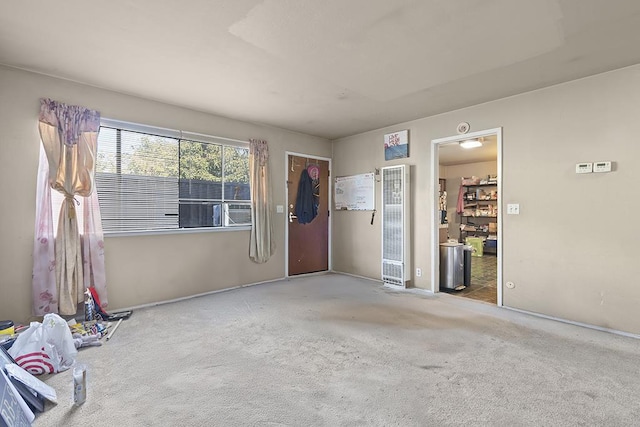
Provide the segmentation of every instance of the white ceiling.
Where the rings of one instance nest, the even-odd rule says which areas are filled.
[[[0,63],[15,67],[250,122],[256,122],[333,139],[463,107],[634,64],[640,63],[640,0],[174,0],[120,0],[98,1],[76,0],[0,1]]]

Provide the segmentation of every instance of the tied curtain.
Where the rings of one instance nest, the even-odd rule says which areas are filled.
[[[250,187],[251,197],[251,216],[252,226],[250,240],[250,248],[249,255],[252,260],[257,263],[263,263],[267,262],[275,251],[275,241],[273,237],[272,216],[272,207],[270,187],[269,162],[268,146],[266,141],[250,139],[249,160]]]
[[[35,236],[33,255],[33,310],[35,315],[43,315],[47,313],[75,314],[79,303],[83,301],[85,288],[93,286],[96,290],[103,306],[107,306],[103,235],[97,193],[94,189],[94,174],[100,118],[99,112],[79,106],[68,105],[48,99],[41,99],[39,126],[41,141],[37,188]],[[61,193],[64,198],[58,217],[58,228],[54,238],[51,189]],[[81,204],[83,217],[83,234],[78,230],[78,208]]]

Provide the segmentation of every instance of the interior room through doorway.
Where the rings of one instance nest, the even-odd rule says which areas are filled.
[[[439,195],[438,193],[438,210],[436,214],[438,233],[438,290],[460,296],[500,305],[499,276],[499,195],[498,134],[494,133],[481,136],[469,136],[461,135],[457,138],[437,145]],[[473,141],[475,148],[464,148],[464,141]]]

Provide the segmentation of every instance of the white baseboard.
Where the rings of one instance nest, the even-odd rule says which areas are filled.
[[[345,272],[334,270],[330,272],[337,274],[348,276],[352,277],[371,281],[376,282],[382,284],[382,280],[378,279],[375,279],[368,277]]]
[[[640,335],[622,331],[598,326],[586,323],[574,321],[570,320],[528,311],[506,306],[502,306],[501,308],[534,316],[564,323],[596,330],[622,336],[638,339],[640,339]]]
[[[216,290],[206,292],[183,297],[155,302],[134,306],[116,309],[109,308],[109,312],[115,312],[140,309],[162,305],[186,300],[247,287],[271,283],[303,276],[292,276],[279,278]],[[636,339],[640,339],[640,335],[618,330],[556,317],[529,311],[506,306],[500,308],[533,316],[600,331]],[[332,270],[327,272],[312,273],[305,276],[333,273],[371,281],[391,289],[406,292],[432,296],[437,295],[429,290],[418,288],[407,288],[385,284],[381,280],[340,271]]]
[[[195,298],[229,291],[242,288],[259,285],[271,283],[288,279],[282,276],[282,278],[278,278],[264,281],[247,284],[216,290],[206,292],[173,299],[160,301],[128,307],[115,309],[109,308],[107,312],[116,312],[139,309],[157,306],[191,299]]]

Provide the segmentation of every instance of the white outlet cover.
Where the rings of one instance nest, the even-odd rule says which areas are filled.
[[[512,215],[519,215],[519,204],[507,204],[507,214]]]

